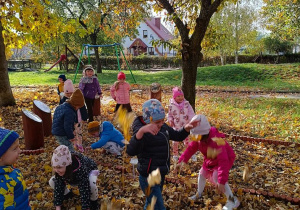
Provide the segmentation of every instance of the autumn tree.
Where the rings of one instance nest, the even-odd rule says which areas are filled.
[[[263,14],[267,17],[266,25],[267,29],[271,30],[273,35],[281,39],[286,39],[293,40],[299,36],[300,32],[300,0],[263,0],[265,5],[263,7]]]
[[[121,37],[132,34],[138,24],[138,21],[142,20],[148,12],[147,13],[148,4],[135,4],[135,1],[123,0],[118,1],[112,0],[91,0],[87,1],[67,0],[51,0],[50,8],[62,18],[66,19],[75,26],[74,30],[77,30],[82,38],[87,36],[90,40],[90,44],[94,45],[105,44],[112,44],[110,43],[100,43],[97,41],[99,36],[104,34],[109,37],[113,37],[117,36]],[[97,72],[102,73],[98,47],[94,48],[97,65]]]
[[[202,0],[198,1],[192,0],[187,1],[177,0],[157,0],[154,6],[155,11],[159,11],[166,10],[170,21],[173,21],[178,31],[181,38],[182,69],[182,74],[181,85],[185,95],[185,97],[191,104],[193,108],[195,107],[196,85],[197,68],[199,63],[203,57],[201,50],[202,50],[201,44],[203,40],[211,18],[214,13],[227,1],[225,0]]]
[[[10,49],[19,48],[29,43],[41,46],[52,36],[53,27],[59,26],[59,22],[49,11],[45,10],[43,5],[47,1],[29,0],[24,1],[20,0],[7,0],[0,2],[0,106],[14,105],[15,101],[10,86],[7,65],[7,58],[11,53]]]

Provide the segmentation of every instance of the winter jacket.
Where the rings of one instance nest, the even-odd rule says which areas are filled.
[[[78,185],[79,190],[80,194],[82,209],[89,209],[90,207],[90,197],[91,193],[89,179],[89,175],[92,170],[97,170],[97,164],[91,159],[82,155],[82,154],[75,152],[73,153],[72,154],[72,168],[73,172],[71,176],[66,178],[66,177],[55,174],[55,178],[54,183],[55,181],[54,196],[54,205],[57,206],[61,206],[63,202],[64,194],[65,187],[67,183],[71,185]]]
[[[53,117],[52,130],[52,134],[58,136],[67,136],[68,139],[73,139],[74,137],[73,130],[74,132],[74,124],[76,120],[76,110],[67,102],[66,102],[61,105],[58,106],[55,110]]]
[[[195,115],[194,111],[190,104],[187,100],[185,100],[180,104],[178,104],[173,98],[169,100],[171,101],[170,102],[168,116],[168,122],[172,122],[174,125],[174,127],[173,128],[177,130],[179,129],[188,123]]]
[[[115,101],[116,99],[117,104],[129,104],[130,102],[130,96],[129,92],[131,88],[129,84],[130,83],[124,82],[119,82],[119,85],[118,90],[115,89],[115,85],[112,86],[110,90],[111,96]]]
[[[85,98],[94,99],[97,93],[100,95],[102,94],[98,79],[97,77],[93,76],[92,79],[93,79],[91,83],[87,82],[86,78],[85,77],[81,78],[81,80],[79,84],[79,88],[82,92]]]
[[[79,109],[81,115],[81,119],[84,121],[87,121],[88,117],[87,110],[85,106],[85,105]],[[67,99],[70,99],[68,98],[65,96],[64,96],[61,101],[60,104],[64,104],[62,103],[66,102]],[[76,117],[75,123],[78,123],[78,110],[76,113],[77,116]]]
[[[26,184],[23,178],[23,176],[20,170],[12,167],[13,166],[0,166],[0,209],[9,210],[30,210],[31,208],[29,205],[29,193],[26,187]]]
[[[141,116],[135,119],[132,126],[133,130],[133,135],[130,142],[127,146],[127,151],[128,155],[133,156],[137,155],[138,159],[138,164],[137,169],[142,176],[147,177],[150,172],[159,168],[162,176],[166,175],[170,169],[170,149],[169,140],[171,139],[174,141],[182,141],[190,134],[182,127],[178,132],[166,124],[163,125],[157,135],[153,135],[149,133],[145,133],[142,138],[143,139],[137,140],[136,138],[136,134],[141,127],[146,125]]]
[[[64,83],[59,83],[57,88],[57,92],[59,96],[61,92],[64,92]]]
[[[208,139],[205,141],[194,141],[190,142],[187,148],[184,152],[179,159],[179,163],[182,161],[186,163],[187,163],[191,156],[199,150],[204,156],[204,159],[202,167],[204,169],[209,171],[218,170],[218,182],[221,184],[225,184],[228,180],[229,171],[231,168],[234,162],[235,158],[235,154],[233,150],[229,144],[225,140],[225,145],[222,145],[218,146],[216,142],[211,139],[215,137],[221,138],[225,138],[224,134],[218,132],[218,131],[215,127],[211,127]],[[220,152],[215,159],[209,159],[207,156],[207,151],[208,147],[215,149],[220,150]]]
[[[103,130],[99,135],[100,138],[98,142],[96,142],[91,145],[92,149],[100,148],[105,145],[108,141],[114,142],[118,144],[122,147],[124,147],[124,142],[123,144],[124,139],[123,134],[122,136],[121,132],[114,128],[113,124],[107,121],[104,121],[102,124]]]

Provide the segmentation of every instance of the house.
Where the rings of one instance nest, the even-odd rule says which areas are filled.
[[[172,49],[166,48],[165,49],[162,45],[154,47],[151,43],[152,40],[158,40],[167,41],[171,40],[175,38],[168,30],[165,26],[161,24],[161,17],[153,17],[149,19],[145,19],[145,21],[140,23],[137,29],[138,31],[138,36],[134,39],[127,37],[123,39],[123,44],[124,50],[126,54],[131,54],[135,56],[142,54],[160,56],[165,56],[163,55],[171,56],[175,56],[177,52]]]

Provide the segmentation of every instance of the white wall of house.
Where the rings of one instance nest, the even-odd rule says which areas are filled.
[[[157,52],[155,49],[151,44],[151,41],[154,40],[159,40],[160,38],[146,23],[142,22],[138,28],[138,32],[139,32],[136,38],[132,39],[128,38],[130,37],[125,37],[122,41],[123,49],[124,47],[124,52],[129,53],[128,50],[128,49],[135,40],[135,39],[139,38],[149,47],[147,48],[148,56],[153,49],[154,53],[153,55],[157,56],[160,54],[159,53],[164,55],[167,54],[167,56],[173,56],[176,54],[174,50],[173,49],[171,50],[168,48],[163,48],[163,46],[157,46]],[[133,52],[129,52],[132,54],[133,54]]]

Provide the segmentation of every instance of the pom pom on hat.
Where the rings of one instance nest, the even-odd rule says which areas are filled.
[[[14,131],[9,130],[1,128],[0,129],[0,158],[10,147],[19,137],[18,133],[17,133]]]
[[[64,81],[66,81],[67,80],[65,75],[62,74],[61,76],[60,74],[58,78],[60,78]]]
[[[75,90],[74,86],[71,80],[69,79],[67,79],[64,83],[64,92],[67,93],[73,93]]]
[[[165,111],[161,103],[156,99],[150,99],[144,103],[142,107],[143,117],[144,122],[148,124],[151,122],[151,117],[153,121],[161,120],[165,118]]]
[[[191,122],[196,120],[200,122],[199,123],[196,127],[191,130],[191,134],[198,135],[196,134],[200,135],[204,135],[209,134],[211,127],[210,123],[208,121],[207,117],[204,115],[195,115],[191,120]]]
[[[72,164],[72,159],[71,154],[67,146],[63,145],[60,145],[54,150],[53,155],[51,161],[52,166],[56,167],[57,166],[64,167]]]
[[[174,100],[177,96],[184,95],[183,91],[179,88],[177,87],[175,87],[172,89],[173,95]]]
[[[83,107],[84,105],[84,97],[80,89],[76,89],[74,93],[71,96],[68,102],[73,106],[76,107]]]
[[[123,72],[119,72],[117,78],[119,80],[124,79],[125,81],[126,78],[126,76]]]

